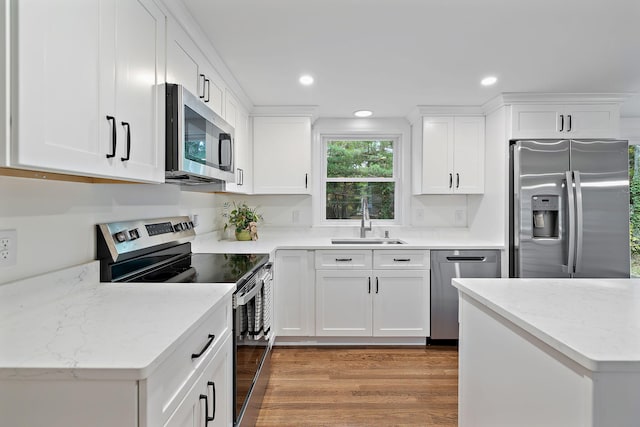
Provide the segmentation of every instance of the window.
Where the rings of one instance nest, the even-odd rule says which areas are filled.
[[[361,197],[367,197],[370,219],[392,221],[396,220],[397,204],[396,196],[397,170],[397,150],[398,142],[396,138],[323,138],[323,151],[324,155],[322,185],[325,217],[325,221],[358,220],[362,217]]]

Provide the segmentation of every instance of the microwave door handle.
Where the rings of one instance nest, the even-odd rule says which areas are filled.
[[[567,264],[562,266],[564,271],[570,274],[574,274],[575,258],[575,217],[576,219],[575,210],[574,193],[573,184],[572,171],[566,171],[566,185],[567,195],[568,217],[568,227],[567,240],[568,238]]]
[[[242,295],[236,296],[236,302],[235,306],[244,306],[250,301],[259,293],[262,288],[262,283],[259,284],[257,284],[247,293]]]
[[[580,171],[574,171],[574,176],[576,192],[576,250],[575,273],[579,273],[582,269],[583,249],[583,234],[584,230],[583,223],[583,199],[581,186]]]
[[[232,161],[232,157],[233,153],[232,154],[231,134],[222,133],[219,135],[218,146],[218,163],[222,169],[228,168],[228,170],[231,170]],[[222,152],[222,148],[224,141],[229,141],[228,163],[223,163]]]

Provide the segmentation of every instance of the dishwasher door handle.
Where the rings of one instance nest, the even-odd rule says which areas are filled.
[[[451,262],[482,262],[486,261],[486,257],[482,256],[447,256],[446,259]]]

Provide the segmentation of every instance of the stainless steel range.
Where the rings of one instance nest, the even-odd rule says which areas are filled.
[[[97,224],[97,257],[100,261],[101,282],[201,283],[211,286],[223,283],[236,283],[233,299],[234,393],[233,404],[234,426],[249,426],[255,424],[268,379],[271,344],[272,271],[268,259],[268,254],[232,254],[192,253],[190,241],[195,237],[194,225],[187,216]]]

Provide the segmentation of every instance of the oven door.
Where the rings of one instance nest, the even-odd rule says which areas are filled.
[[[268,337],[264,330],[264,311],[266,299],[264,290],[265,276],[256,274],[234,294],[234,424],[249,426],[255,424],[268,378],[268,362],[268,358],[270,354],[270,345]]]

